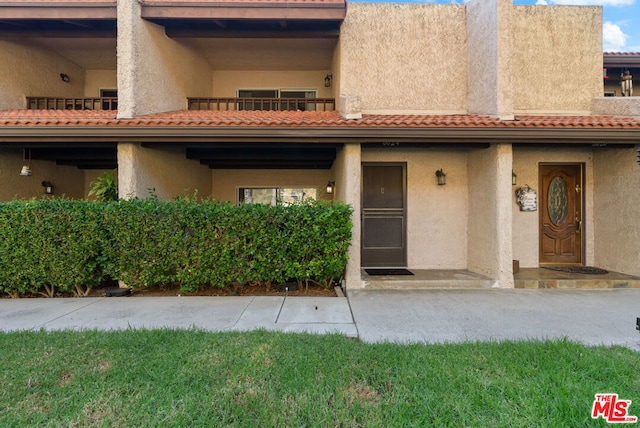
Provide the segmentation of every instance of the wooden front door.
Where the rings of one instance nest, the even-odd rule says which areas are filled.
[[[406,228],[405,224],[406,214],[406,164],[364,164],[362,168],[362,216],[361,263],[362,267],[406,267]]]
[[[583,265],[583,164],[577,164],[559,165],[557,164],[539,165],[539,226],[540,234],[539,261],[540,265]]]

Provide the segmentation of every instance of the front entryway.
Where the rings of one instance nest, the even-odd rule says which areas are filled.
[[[583,164],[540,164],[539,169],[539,228],[540,232],[539,259],[539,265],[583,265],[583,243],[584,239],[583,220]]]
[[[368,163],[362,165],[362,204],[361,221],[362,228],[361,263],[362,267],[406,267],[406,163]]]

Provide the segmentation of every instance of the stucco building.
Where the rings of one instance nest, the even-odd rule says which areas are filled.
[[[636,160],[640,139],[640,97],[604,97],[601,7],[513,6],[509,0],[473,0],[465,4],[414,4],[346,3],[342,0],[120,0],[0,1],[0,200],[43,195],[43,182],[52,183],[56,195],[85,198],[91,181],[104,172],[117,170],[120,197],[146,197],[150,188],[166,199],[197,190],[200,196],[235,202],[267,200],[274,195],[295,198],[303,194],[343,201],[355,207],[353,239],[346,276],[347,288],[368,286],[362,267],[405,267],[414,271],[467,272],[497,287],[516,287],[514,259],[522,269],[551,265],[587,265],[640,276],[640,167]],[[32,176],[20,176],[22,165],[29,165]]]

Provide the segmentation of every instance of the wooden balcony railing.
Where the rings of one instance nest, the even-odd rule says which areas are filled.
[[[188,110],[260,110],[283,111],[335,111],[335,99],[331,98],[188,98]]]
[[[43,109],[66,110],[117,110],[118,101],[117,97],[80,98],[64,98],[42,97],[27,97],[27,109]]]

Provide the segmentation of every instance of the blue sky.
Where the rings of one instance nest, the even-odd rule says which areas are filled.
[[[603,6],[603,52],[640,52],[640,4],[640,0],[513,0],[514,4],[538,4],[541,8],[545,5],[576,5]],[[347,1],[390,2],[423,3],[461,3],[465,0],[349,0]]]

